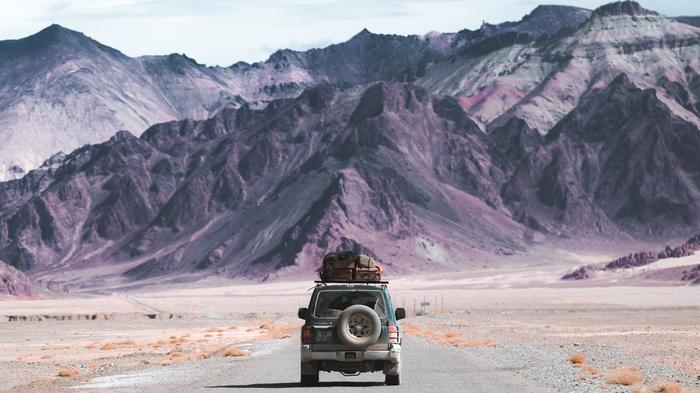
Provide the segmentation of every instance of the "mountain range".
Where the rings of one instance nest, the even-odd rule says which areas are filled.
[[[578,25],[586,19],[589,11],[571,7],[546,6],[538,8],[520,22],[481,26],[480,30],[420,36],[406,36],[373,34],[365,29],[346,42],[324,48],[306,51],[278,50],[267,61],[251,64],[238,62],[228,67],[207,67],[182,54],[131,58],[80,33],[55,24],[27,38],[0,42],[0,180],[16,178],[37,167],[49,156],[59,151],[68,152],[85,144],[103,141],[122,128],[138,133],[155,123],[188,118],[198,120],[207,119],[224,107],[246,102],[255,107],[263,107],[272,99],[296,97],[307,87],[323,83],[358,85],[379,80],[410,80],[423,73],[426,66],[461,49],[507,32],[515,32],[537,37],[551,33],[561,27]]]
[[[700,70],[700,31],[690,18],[667,18],[632,2],[618,2],[591,11],[575,7],[541,6],[518,22],[482,26],[479,30],[405,37],[361,32],[348,42],[303,52],[280,50],[263,63],[208,68],[183,55],[130,58],[83,35],[55,25],[22,40],[0,42],[0,136],[6,177],[19,177],[0,184],[0,259],[24,293],[37,282],[74,289],[196,279],[212,275],[269,279],[308,274],[322,254],[333,249],[352,249],[375,256],[395,273],[458,269],[525,255],[534,246],[570,239],[607,239],[635,241],[675,239],[696,233],[700,206]],[[140,136],[117,129],[146,130]]]

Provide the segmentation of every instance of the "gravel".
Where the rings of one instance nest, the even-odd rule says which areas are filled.
[[[604,372],[615,366],[638,366],[646,376],[645,382],[648,386],[657,381],[668,381],[677,382],[687,387],[700,387],[700,381],[696,378],[666,366],[651,362],[639,357],[627,354],[613,347],[601,345],[575,345],[565,346],[543,345],[520,345],[499,346],[471,349],[466,349],[480,357],[487,358],[503,364],[510,364],[525,378],[552,391],[561,392],[596,393],[629,392],[629,387],[618,385],[608,385],[601,376],[596,377],[568,361],[568,357],[573,354],[582,354],[587,358],[586,362]],[[589,379],[583,380],[579,377],[584,373]]]
[[[567,392],[586,393],[628,393],[630,387],[606,384],[601,377],[582,380],[578,377],[585,371],[576,367],[567,360],[572,353],[581,353],[587,357],[587,362],[604,371],[615,365],[637,365],[645,372],[647,385],[659,380],[679,381],[686,387],[697,387],[699,381],[670,368],[627,355],[611,347],[596,345],[553,346],[536,344],[528,345],[524,344],[475,348],[458,348],[410,337],[404,340],[404,367],[401,387],[384,387],[381,373],[366,374],[356,377],[345,377],[336,373],[321,373],[321,386],[324,391],[349,392],[363,391],[450,392],[472,391],[476,392],[563,393]],[[80,392],[103,391],[134,392],[201,392],[217,390],[244,392],[272,390],[279,391],[298,391],[298,352],[296,340],[288,339],[260,343],[250,347],[254,355],[247,358],[227,359],[218,358],[197,362],[184,362],[170,367],[150,366],[138,371],[91,379],[78,387]]]

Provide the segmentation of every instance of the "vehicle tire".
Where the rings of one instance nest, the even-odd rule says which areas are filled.
[[[303,373],[301,376],[301,386],[313,386],[319,383],[319,375],[317,371],[316,374],[304,375]]]
[[[318,382],[318,377],[314,377],[313,375],[301,375],[301,386],[306,386],[304,387],[312,386],[316,385]]]
[[[386,375],[385,378],[385,385],[394,386],[400,385],[400,375]]]
[[[302,363],[301,365],[300,382],[301,386],[312,386],[318,384],[319,380],[319,372],[318,365],[314,362],[309,363]]]
[[[337,327],[337,333],[341,341],[350,348],[359,349],[369,346],[376,343],[381,333],[381,322],[377,313],[369,307],[362,305],[354,305],[345,309],[339,317]]]

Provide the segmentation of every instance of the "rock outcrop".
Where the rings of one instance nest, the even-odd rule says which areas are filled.
[[[29,278],[23,273],[1,261],[0,262],[0,296],[7,296],[24,297],[35,296],[41,292],[39,285]]]
[[[694,180],[700,169],[700,160],[693,150],[700,147],[700,134],[696,125],[675,115],[659,97],[655,89],[640,89],[626,75],[621,74],[605,88],[592,92],[548,134],[546,141],[524,160],[504,187],[502,194],[505,202],[522,222],[530,222],[533,228],[551,233],[614,233],[684,235],[694,230],[700,217],[700,198],[695,191],[700,185]]]
[[[582,266],[574,271],[563,276],[561,280],[585,280],[595,277],[595,272],[613,271],[629,269],[637,267],[646,266],[663,259],[672,258],[679,258],[692,255],[698,250],[700,250],[700,233],[690,238],[684,244],[673,248],[667,245],[664,250],[659,252],[649,251],[632,253],[614,260],[606,263]],[[700,265],[687,271],[683,271],[681,277],[676,277],[681,281],[693,281],[700,277]]]

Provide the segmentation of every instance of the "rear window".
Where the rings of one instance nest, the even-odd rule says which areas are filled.
[[[374,310],[382,318],[386,317],[386,308],[382,292],[378,291],[367,291],[361,292],[349,290],[328,290],[319,292],[314,309],[314,316],[318,318],[337,318],[347,307],[358,304],[364,305]]]

